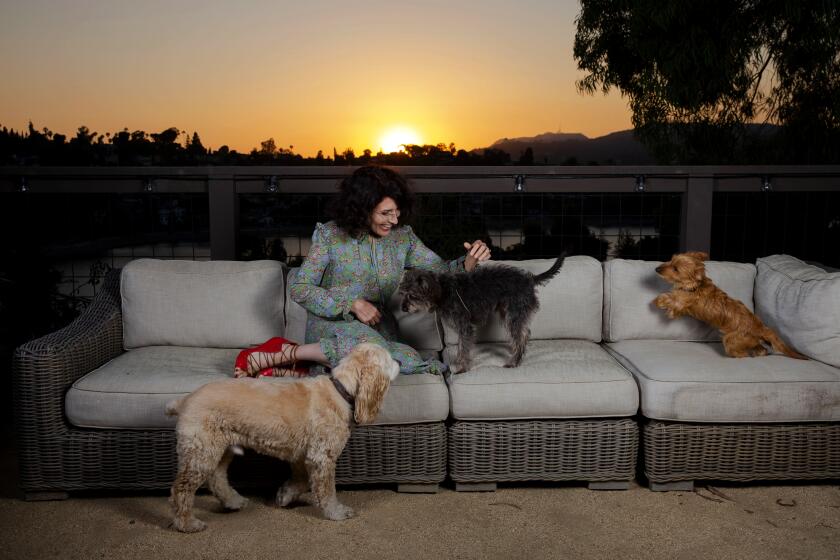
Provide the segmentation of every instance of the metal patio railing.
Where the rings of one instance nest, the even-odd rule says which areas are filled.
[[[458,255],[461,241],[481,237],[492,243],[495,257],[512,259],[550,257],[562,251],[590,254],[602,260],[615,257],[661,260],[682,249],[711,251],[712,259],[750,261],[761,255],[782,252],[835,267],[840,266],[840,166],[503,166],[471,167],[397,167],[411,181],[420,201],[414,228],[427,244],[447,259]],[[141,256],[201,259],[275,258],[296,265],[305,254],[316,222],[327,220],[326,205],[339,180],[352,171],[353,167],[248,167],[28,167],[0,168],[0,197],[5,243],[39,252],[59,269],[63,291],[89,296],[91,279],[102,271]]]

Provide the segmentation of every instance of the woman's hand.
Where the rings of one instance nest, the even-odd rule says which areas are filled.
[[[482,240],[477,240],[472,243],[464,242],[464,246],[468,251],[464,264],[466,272],[474,270],[478,263],[491,259],[491,253],[489,248]]]
[[[381,319],[381,314],[377,307],[363,299],[357,299],[352,303],[350,311],[363,323],[369,326],[373,326],[379,323]]]

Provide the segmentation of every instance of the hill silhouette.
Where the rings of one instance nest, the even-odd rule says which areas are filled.
[[[591,164],[620,165],[650,165],[659,163],[654,155],[636,136],[632,128],[593,138],[588,137],[581,133],[548,132],[530,137],[504,138],[496,141],[488,148],[477,148],[471,152],[479,154],[491,149],[509,154],[512,162],[540,164],[584,165]],[[740,163],[779,163],[775,160],[763,161],[761,148],[769,146],[781,130],[778,125],[751,123],[741,126],[743,146],[751,146],[755,152],[748,160]]]
[[[632,130],[624,130],[591,139],[580,133],[555,133],[549,132],[530,137],[504,138],[496,141],[490,147],[510,154],[513,160],[521,160],[527,149],[531,147],[534,164],[564,164],[568,165],[592,163],[605,164],[635,165],[654,164],[655,160],[645,147],[635,138]],[[475,151],[481,152],[483,148]]]

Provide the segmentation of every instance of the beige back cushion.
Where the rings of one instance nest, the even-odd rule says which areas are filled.
[[[576,339],[597,342],[601,340],[601,315],[603,291],[601,263],[595,259],[587,256],[568,256],[558,274],[547,283],[536,288],[540,307],[530,324],[531,338],[535,340],[564,339]],[[477,342],[499,342],[508,341],[509,337],[499,318],[494,314],[490,322],[477,333]],[[496,264],[503,264],[523,269],[535,275],[544,272],[553,266],[555,259],[536,259],[523,261],[491,261],[480,266],[492,266]],[[444,324],[446,345],[458,344],[457,333]]]
[[[203,261],[138,259],[128,263],[121,272],[121,292],[125,349],[166,345],[191,347],[244,348],[283,334],[284,279],[283,265],[276,261]]]
[[[758,274],[756,280],[756,311],[760,318],[798,351],[814,359],[840,368],[840,272],[831,273],[788,255],[774,255],[757,260]]]
[[[635,339],[647,339],[693,341],[718,341],[721,337],[716,329],[689,317],[668,319],[663,311],[651,303],[660,294],[671,290],[671,285],[660,278],[654,269],[662,262],[616,259],[604,263],[604,339],[610,342]],[[753,289],[756,270],[754,265],[742,263],[707,261],[705,271],[711,280],[731,297],[741,301],[753,311]]]

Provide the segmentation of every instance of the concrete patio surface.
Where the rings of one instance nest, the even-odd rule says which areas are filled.
[[[195,514],[210,525],[205,532],[188,535],[173,532],[166,493],[78,493],[63,501],[27,502],[20,500],[13,449],[5,445],[0,466],[0,558],[17,560],[49,558],[74,559],[276,559],[345,558],[357,560],[390,558],[479,559],[635,558],[648,560],[709,558],[732,559],[840,559],[840,487],[836,484],[765,484],[700,486],[695,492],[654,493],[639,484],[626,491],[592,491],[579,484],[502,485],[495,493],[456,493],[446,485],[435,495],[399,494],[390,487],[340,489],[339,498],[357,511],[356,518],[341,522],[324,521],[310,505],[279,509],[271,505],[272,491],[244,493],[252,502],[241,512],[225,513],[210,494],[198,495]]]

